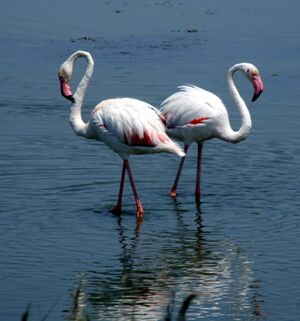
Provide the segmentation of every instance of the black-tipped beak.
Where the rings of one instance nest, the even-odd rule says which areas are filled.
[[[262,89],[261,91],[260,91],[256,93],[255,92],[252,98],[252,102],[256,101],[263,91]]]
[[[257,74],[252,77],[252,82],[254,90],[254,94],[252,98],[252,102],[254,102],[260,96],[264,89],[264,85],[262,81],[260,76]]]
[[[75,103],[76,102],[74,97],[71,95],[67,96],[64,96],[65,98],[69,100],[73,103]]]
[[[72,92],[69,84],[63,77],[59,75],[60,87],[61,93],[63,97],[69,100],[73,103],[75,103],[75,100],[72,94]]]

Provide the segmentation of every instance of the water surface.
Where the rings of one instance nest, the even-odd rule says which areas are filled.
[[[162,320],[174,292],[174,316],[185,297],[191,293],[197,294],[188,311],[187,320],[296,320],[300,319],[299,194],[299,17],[300,5],[296,2],[262,1],[157,1],[150,3],[143,1],[50,1],[46,3],[32,0],[22,3],[12,0],[1,2],[0,9],[1,42],[0,83],[1,144],[0,175],[1,234],[0,277],[1,283],[0,316],[7,321],[19,319],[29,303],[31,320],[40,320],[48,313],[47,320],[72,319],[73,298],[80,279],[82,283],[80,301],[92,320]],[[95,72],[87,94],[83,113],[86,120],[92,107],[101,99],[125,96],[140,98],[157,106],[181,84],[192,83],[215,92],[227,103],[233,127],[238,128],[240,120],[226,87],[226,71],[234,62],[249,61],[259,66],[265,85],[265,91],[256,103],[251,103],[252,87],[241,77],[237,77],[238,86],[249,107],[253,121],[252,132],[246,141],[236,145],[215,140],[205,143],[203,159],[202,202],[197,205],[193,196],[196,155],[195,145],[190,148],[176,201],[168,196],[179,160],[175,155],[132,156],[131,163],[145,211],[144,223],[137,228],[133,198],[127,181],[125,193],[124,212],[119,218],[109,212],[116,200],[121,166],[120,158],[102,144],[76,137],[68,124],[69,104],[60,96],[57,71],[60,64],[76,49],[90,50],[95,60]],[[85,63],[77,61],[74,86],[84,71]]]

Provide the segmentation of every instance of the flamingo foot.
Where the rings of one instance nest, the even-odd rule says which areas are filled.
[[[137,209],[137,213],[136,214],[138,218],[142,218],[144,214],[144,210],[143,210],[142,206],[138,206]]]
[[[115,207],[111,209],[111,211],[112,213],[117,215],[121,215],[122,211],[121,206],[117,205]]]
[[[169,195],[173,198],[176,198],[177,194],[176,190],[174,190],[172,189]]]
[[[143,209],[137,209],[137,211],[136,215],[138,220],[142,220],[144,215],[144,213]]]
[[[196,192],[195,195],[196,201],[200,201],[201,197],[201,193],[200,192]]]
[[[137,210],[136,215],[138,219],[142,219],[144,214],[144,211],[142,205],[140,201],[137,201],[136,206],[137,206]]]

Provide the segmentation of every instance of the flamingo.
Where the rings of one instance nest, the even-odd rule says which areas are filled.
[[[259,71],[253,64],[247,63],[238,63],[229,68],[227,76],[228,87],[233,100],[236,104],[241,117],[241,125],[240,129],[236,131],[231,128],[228,113],[224,104],[221,99],[212,93],[196,86],[192,85],[179,86],[179,91],[168,97],[162,102],[160,111],[162,115],[162,119],[165,124],[167,134],[172,138],[184,142],[184,151],[186,154],[191,143],[196,142],[198,147],[195,195],[198,201],[201,195],[200,183],[203,142],[213,138],[217,138],[232,143],[237,143],[247,138],[251,129],[252,125],[251,117],[248,109],[244,101],[240,95],[233,81],[233,76],[236,72],[240,72],[245,75],[248,80],[251,81],[254,89],[253,102],[259,97],[264,88]],[[176,176],[170,194],[173,198],[177,196],[177,187],[185,159],[184,156],[180,162]]]
[[[180,147],[170,139],[166,133],[158,110],[149,104],[140,100],[132,98],[117,98],[104,100],[95,106],[91,113],[90,120],[86,123],[82,120],[81,112],[84,98],[88,85],[93,73],[94,66],[94,62],[90,52],[79,50],[69,56],[64,63],[60,66],[58,74],[60,82],[61,95],[72,102],[70,110],[69,122],[75,133],[79,136],[104,142],[109,147],[120,156],[123,162],[118,198],[116,206],[112,210],[113,213],[120,214],[122,210],[122,200],[124,185],[125,173],[127,172],[134,196],[136,207],[136,212],[137,218],[142,218],[144,211],[135,184],[128,159],[131,154],[149,154],[165,152],[174,153],[181,157],[185,155]],[[81,57],[85,58],[87,62],[86,70],[73,96],[69,82],[72,77],[73,67],[76,60]]]

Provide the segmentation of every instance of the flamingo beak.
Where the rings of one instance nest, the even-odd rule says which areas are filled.
[[[69,84],[63,77],[59,75],[60,87],[61,92],[62,96],[74,103],[75,103],[75,100],[72,94],[72,92]]]
[[[259,96],[260,96],[264,89],[264,86],[260,76],[258,75],[254,75],[251,80],[253,85],[254,90],[254,94],[252,98],[252,102],[256,101]]]

